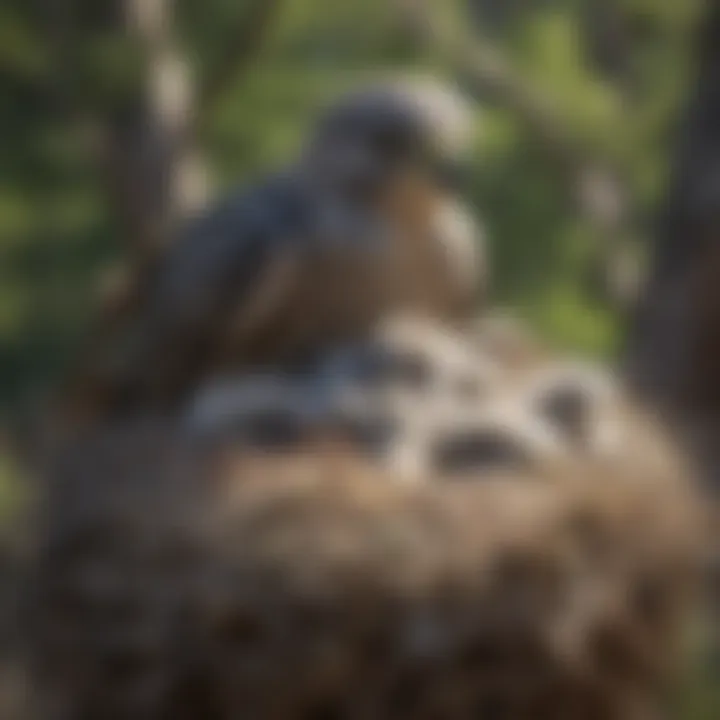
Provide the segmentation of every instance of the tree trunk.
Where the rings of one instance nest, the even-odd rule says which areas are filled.
[[[60,418],[82,415],[101,385],[108,359],[115,354],[115,344],[141,310],[152,269],[184,219],[205,204],[209,189],[206,170],[197,147],[197,124],[206,111],[251,63],[282,4],[281,0],[254,0],[250,8],[239,14],[232,38],[218,65],[196,83],[185,54],[178,41],[175,24],[175,0],[77,0],[94,3],[70,19],[73,32],[67,47],[101,33],[126,39],[141,61],[141,76],[128,101],[95,119],[101,125],[100,169],[107,186],[108,199],[120,225],[126,251],[119,272],[103,290],[97,317],[79,362],[72,371],[60,399]]]
[[[671,410],[720,418],[720,1],[713,0],[700,30],[697,83],[680,132],[665,209],[660,219],[649,280],[631,334],[627,368],[631,382],[641,391]]]
[[[144,85],[134,107],[117,114],[109,126],[106,160],[116,202],[125,222],[128,244],[136,254],[154,253],[167,242],[172,229],[183,216],[195,209],[205,201],[207,190],[206,176],[193,141],[192,127],[194,120],[194,90],[188,65],[173,36],[173,0],[122,0],[125,31],[136,40],[145,60]]]

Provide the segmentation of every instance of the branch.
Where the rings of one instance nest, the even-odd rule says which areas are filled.
[[[206,115],[229,85],[236,81],[247,70],[259,51],[277,16],[283,0],[254,0],[250,9],[239,18],[238,26],[232,34],[233,36],[219,59],[199,84],[198,99],[198,109]]]
[[[113,346],[142,303],[150,274],[185,216],[203,203],[206,192],[205,173],[190,129],[194,120],[194,94],[187,60],[174,36],[173,5],[169,0],[114,0],[118,11],[111,30],[119,35],[128,34],[142,45],[145,57],[144,72],[135,97],[117,113],[109,113],[100,123],[100,141],[95,149],[99,175],[106,184],[106,193],[122,227],[126,242],[127,258],[123,271],[104,292],[93,324],[89,330],[84,353],[71,373],[66,391],[62,393],[61,403],[71,410],[73,405],[92,404],[93,396],[102,392],[103,370]]]
[[[626,242],[633,234],[633,219],[630,212],[629,189],[621,173],[587,143],[581,140],[559,115],[553,111],[546,99],[524,83],[492,48],[481,45],[472,49],[460,50],[456,59],[457,71],[477,93],[489,94],[500,104],[513,112],[539,142],[558,169],[567,192],[581,215],[591,227],[596,240],[593,266],[589,268],[593,282],[592,289],[597,298],[623,315],[632,307],[639,284],[637,269],[630,259]]]
[[[579,135],[553,107],[546,96],[524,81],[488,39],[468,36],[467,31],[442,22],[433,12],[431,0],[397,0],[407,28],[428,48],[446,60],[454,73],[475,96],[490,99],[513,113],[524,125],[556,167],[569,196],[592,228],[597,240],[596,275],[604,277],[603,299],[617,309],[626,311],[634,292],[634,282],[628,269],[625,241],[632,233],[633,220],[630,216],[627,185],[618,169],[596,149]]]

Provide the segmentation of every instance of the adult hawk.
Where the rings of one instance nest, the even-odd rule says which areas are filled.
[[[233,193],[190,224],[154,269],[138,319],[113,351],[96,399],[110,415],[141,409],[170,410],[210,374],[252,367],[298,367],[335,343],[360,336],[389,311],[411,309],[445,321],[461,318],[474,312],[481,284],[481,245],[477,225],[455,197],[456,168],[468,145],[472,128],[469,110],[456,91],[430,82],[388,82],[352,93],[329,109],[321,118],[296,164],[250,189]]]

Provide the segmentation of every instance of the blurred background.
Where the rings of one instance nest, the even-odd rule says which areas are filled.
[[[511,307],[557,346],[609,358],[616,351],[646,260],[654,220],[666,186],[676,125],[692,89],[694,46],[705,7],[699,0],[14,0],[0,3],[0,354],[0,438],[38,411],[92,333],[132,289],[134,279],[168,238],[173,223],[232,186],[247,184],[292,159],[317,108],[367,77],[387,70],[430,72],[456,81],[477,101],[477,132],[468,200],[486,228],[490,246],[493,304]],[[704,667],[693,672],[681,717],[711,719],[712,672]],[[10,453],[0,451],[0,518],[12,515],[16,483]]]
[[[234,185],[248,183],[292,158],[317,107],[371,74],[391,70],[431,71],[457,80],[477,100],[478,130],[469,200],[486,226],[491,246],[494,302],[514,307],[559,344],[596,354],[611,353],[618,339],[619,320],[642,263],[643,246],[665,182],[673,127],[687,94],[695,28],[704,3],[695,0],[257,0],[6,0],[0,6],[0,122],[4,139],[0,177],[0,375],[3,421],[39,402],[67,366],[99,308],[150,251],[165,216],[183,211]]]

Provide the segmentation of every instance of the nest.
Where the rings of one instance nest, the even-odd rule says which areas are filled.
[[[697,516],[675,466],[636,447],[633,455],[607,457],[571,455],[536,467],[514,466],[408,482],[344,445],[316,441],[283,453],[257,453],[247,448],[193,441],[176,429],[148,427],[106,433],[68,453],[56,467],[47,501],[29,611],[40,718],[182,718],[373,719],[394,718],[627,719],[659,717],[662,689],[676,658],[678,633],[694,572]]]

